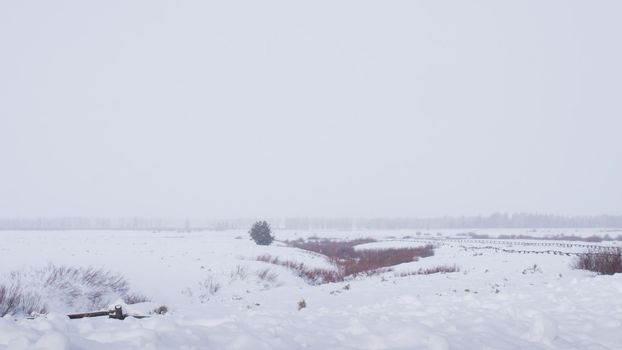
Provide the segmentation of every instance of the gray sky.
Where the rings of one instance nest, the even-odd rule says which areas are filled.
[[[522,211],[567,214],[622,214],[622,1],[599,1],[253,1],[17,1],[0,1],[0,217],[48,215],[205,217],[276,216],[414,216],[467,215]]]

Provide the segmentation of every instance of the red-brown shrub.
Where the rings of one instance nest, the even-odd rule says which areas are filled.
[[[587,270],[603,274],[612,275],[616,273],[622,273],[622,248],[617,247],[617,248],[613,247],[599,250],[595,249],[590,249],[585,253],[579,255],[573,264],[573,268]]]
[[[325,255],[331,258],[342,258],[340,259],[354,258],[355,256],[354,246],[363,244],[377,242],[373,239],[355,239],[357,240],[343,241],[321,240],[307,241],[297,240],[299,241],[288,242],[294,247],[314,252]]]
[[[337,270],[309,268],[303,264],[290,261],[283,261],[269,255],[259,256],[257,260],[287,267],[312,284],[326,283],[343,281],[346,277],[361,274],[370,274],[383,268],[403,263],[415,261],[421,257],[426,257],[434,255],[434,247],[430,245],[412,248],[402,248],[358,250],[353,249],[357,245],[374,242],[376,241],[372,239],[359,239],[348,241],[335,241],[327,240],[306,242],[301,240],[288,243],[292,246],[324,255],[337,266]]]
[[[433,255],[433,245],[427,245],[423,247],[411,248],[396,248],[380,250],[354,250],[353,257],[348,259],[340,259],[339,262],[343,266],[345,275],[347,276],[391,266],[397,265],[403,263],[415,261],[420,257],[427,257]]]
[[[277,265],[283,266],[295,272],[298,276],[302,278],[310,284],[316,284],[336,282],[342,281],[344,276],[340,271],[316,268],[309,268],[302,263],[286,260],[281,260],[277,257],[273,257],[268,254],[257,257],[257,260]]]

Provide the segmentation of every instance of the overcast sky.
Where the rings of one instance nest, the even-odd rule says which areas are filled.
[[[494,211],[569,214],[622,214],[622,1],[227,1],[17,1],[0,1],[0,217],[77,215],[94,216],[150,216],[219,218],[269,216],[424,216],[489,214]]]

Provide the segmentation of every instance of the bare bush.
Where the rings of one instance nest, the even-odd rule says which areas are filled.
[[[237,280],[244,280],[248,277],[248,273],[245,267],[243,267],[239,265],[237,265],[235,269],[230,272],[230,283],[231,283]]]
[[[398,248],[378,250],[366,250],[354,251],[354,258],[346,259],[339,259],[340,264],[343,268],[346,276],[367,272],[404,263],[415,261],[420,257],[426,257],[434,255],[434,250],[432,245],[427,245],[423,247],[409,248]]]
[[[368,239],[359,239],[347,241],[320,240],[316,238],[314,241],[305,241],[301,240],[288,242],[290,245],[300,249],[311,251],[331,257],[344,258],[355,258],[355,253],[354,246],[363,244],[376,242],[376,240],[367,238]]]
[[[459,272],[460,268],[455,265],[443,265],[432,267],[425,268],[421,268],[415,271],[405,272],[399,274],[400,277],[403,277],[413,275],[428,275],[438,273],[442,274],[447,273]]]
[[[150,302],[151,300],[150,298],[142,294],[138,293],[130,293],[132,294],[127,294],[123,299],[125,303],[129,305],[147,302]]]
[[[536,264],[533,265],[527,268],[522,271],[522,274],[528,274],[526,273],[535,274],[536,272],[541,273],[542,273],[542,269]]]
[[[600,249],[590,249],[585,253],[578,255],[573,264],[573,268],[592,271],[601,274],[612,275],[616,273],[622,273],[622,248],[616,247],[617,248],[611,247],[612,248]]]
[[[64,266],[49,265],[42,269],[34,271],[34,277],[43,282],[41,287],[47,297],[58,301],[62,301],[62,305],[73,306],[89,309],[104,308],[115,299],[125,297],[129,291],[129,284],[123,277],[102,269],[96,269],[91,267],[85,268],[79,268]]]
[[[215,280],[213,276],[209,276],[208,278],[201,282],[199,284],[202,290],[203,291],[199,297],[202,299],[206,299],[208,300],[210,296],[214,295],[220,291],[221,287],[220,283]]]
[[[264,281],[270,283],[275,283],[278,277],[277,273],[270,270],[271,269],[266,268],[259,271],[256,274],[260,281]]]
[[[8,285],[0,285],[0,316],[22,314],[26,315],[43,314],[46,312],[45,306],[42,305],[40,297],[30,293],[24,292],[23,288],[17,283],[12,283]]]
[[[34,313],[44,313],[50,309],[87,310],[106,308],[116,299],[124,299],[137,297],[129,295],[129,285],[124,278],[109,271],[92,268],[80,268],[51,265],[42,268],[23,271],[14,271],[7,275],[0,285],[0,315],[30,315]]]
[[[18,306],[20,302],[20,288],[15,285],[6,286],[4,285],[0,285],[0,318],[8,314],[12,314]]]

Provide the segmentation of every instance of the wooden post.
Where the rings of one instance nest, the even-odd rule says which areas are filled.
[[[107,316],[110,318],[122,320],[125,318],[121,305],[116,305],[113,310],[105,311],[101,311],[82,313],[72,314],[66,315],[71,319],[78,319],[90,317],[96,317]]]
[[[125,318],[123,314],[121,305],[116,305],[113,312],[111,312],[109,317],[112,318],[122,320]]]
[[[78,319],[88,317],[108,316],[109,315],[109,311],[99,311],[97,312],[91,312],[74,314],[70,314],[67,316],[71,319]]]

